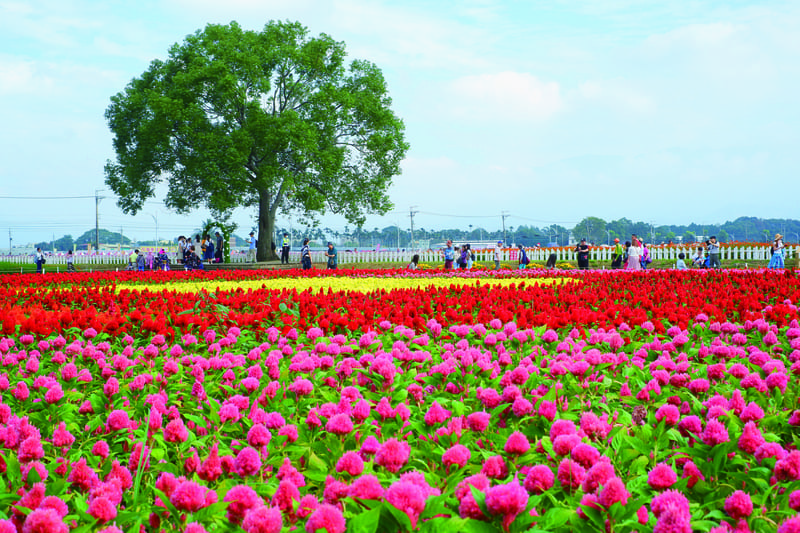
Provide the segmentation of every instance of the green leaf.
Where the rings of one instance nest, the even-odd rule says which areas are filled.
[[[347,519],[347,533],[376,533],[380,520],[380,516],[382,511],[381,504],[371,509],[362,512]]]

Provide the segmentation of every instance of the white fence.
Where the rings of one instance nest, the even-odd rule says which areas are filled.
[[[433,265],[443,263],[443,250],[403,251],[357,251],[345,250],[339,252],[339,263],[369,263],[392,262],[409,263],[414,253],[419,254],[421,263]],[[769,261],[771,254],[769,246],[725,246],[721,247],[721,259],[745,262],[750,261]],[[73,260],[76,265],[127,265],[130,253],[112,251],[96,253],[78,253],[73,255]],[[558,262],[576,262],[576,253],[574,248],[526,248],[526,252],[531,261],[545,262],[553,252]],[[688,260],[694,255],[696,248],[689,246],[672,246],[650,246],[650,254],[653,260],[664,260],[675,261],[682,251]],[[610,264],[613,247],[590,247],[590,261],[595,262],[595,268],[605,263]],[[46,269],[51,270],[61,270],[66,267],[67,257],[65,253],[46,253]],[[0,261],[21,265],[34,263],[34,257],[30,255],[0,255]],[[489,266],[493,265],[494,249],[475,250],[476,262]],[[501,261],[518,261],[518,249],[502,249]],[[247,251],[234,251],[231,255],[231,263],[246,263]],[[326,264],[325,251],[311,251],[312,261],[316,264]],[[786,258],[796,257],[800,249],[798,244],[786,247]],[[300,251],[291,251],[290,256],[290,263],[298,265],[300,261]],[[177,254],[173,253],[169,256],[174,260]]]

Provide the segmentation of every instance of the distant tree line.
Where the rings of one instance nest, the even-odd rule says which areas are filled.
[[[609,222],[597,217],[587,217],[572,228],[556,225],[541,226],[509,225],[504,229],[489,229],[471,225],[467,228],[429,229],[424,227],[414,228],[414,241],[417,246],[435,246],[449,239],[461,243],[502,240],[509,245],[520,244],[527,246],[568,245],[583,238],[597,245],[611,243],[617,238],[624,242],[633,234],[643,237],[647,243],[694,243],[714,235],[722,242],[770,242],[776,233],[782,233],[786,242],[800,242],[800,221],[791,219],[763,219],[752,217],[740,217],[733,221],[720,224],[657,225],[623,218]],[[411,230],[393,225],[382,228],[374,227],[370,230],[363,228],[346,226],[341,230],[323,227],[293,228],[279,227],[274,238],[275,243],[279,248],[284,232],[292,235],[292,246],[298,247],[304,238],[309,238],[313,245],[322,246],[329,240],[341,247],[366,248],[382,247],[407,249],[411,247]],[[45,250],[87,249],[87,244],[94,243],[95,229],[90,229],[74,240],[70,234],[53,241],[44,241],[34,245]],[[134,241],[120,233],[99,229],[100,245],[117,245],[130,246]],[[245,239],[234,234],[235,246],[245,246]],[[136,242],[143,246],[156,244],[154,240]],[[177,235],[169,238],[169,242],[177,242]],[[192,235],[203,232],[198,228]]]

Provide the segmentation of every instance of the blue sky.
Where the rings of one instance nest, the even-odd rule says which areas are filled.
[[[586,216],[640,220],[657,224],[717,223],[743,216],[797,218],[793,200],[800,190],[795,174],[800,158],[800,107],[796,102],[800,80],[800,1],[725,1],[575,0],[507,1],[207,0],[105,2],[82,0],[0,1],[0,196],[90,196],[104,187],[103,164],[113,156],[110,133],[103,116],[110,97],[147,69],[151,60],[165,57],[168,47],[209,23],[237,21],[247,29],[260,29],[270,19],[299,20],[314,34],[324,32],[345,43],[350,57],[372,60],[384,71],[397,114],[404,119],[411,148],[390,192],[396,207],[388,216],[368,218],[366,228],[409,224],[408,207],[418,206],[414,226],[432,228],[478,226],[500,228],[500,211],[509,211],[512,225],[558,223],[570,227]],[[10,228],[16,244],[79,233],[94,226],[94,198],[37,201],[0,198],[0,250]],[[202,209],[186,217],[170,213],[156,198],[137,218],[123,215],[109,198],[100,202],[100,225],[142,239],[153,238],[157,217],[160,237],[191,231],[208,215]],[[254,212],[236,211],[241,234],[252,226]],[[324,216],[321,225],[342,230],[346,223],[341,217]]]

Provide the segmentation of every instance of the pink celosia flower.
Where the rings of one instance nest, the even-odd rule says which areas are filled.
[[[248,533],[280,533],[283,526],[281,511],[274,507],[260,506],[251,510],[246,514],[241,527]]]
[[[481,432],[485,431],[488,426],[490,422],[490,413],[482,411],[472,413],[467,416],[467,426],[471,431]]]
[[[521,455],[527,452],[530,448],[530,444],[526,436],[522,433],[518,431],[515,431],[508,437],[504,446],[504,450],[507,454],[514,455]]]
[[[486,458],[480,472],[489,478],[496,479],[505,479],[508,475],[508,468],[503,457],[499,455],[496,455]]]
[[[663,490],[672,486],[677,480],[677,475],[673,468],[667,464],[662,462],[657,464],[648,474],[648,485],[655,490]]]
[[[345,414],[336,414],[329,419],[325,428],[328,432],[339,435],[346,435],[352,432],[354,428],[353,422],[349,415]]]
[[[37,509],[32,512],[26,517],[22,527],[22,533],[69,533],[69,528],[55,510],[51,509]]]
[[[345,472],[352,476],[358,476],[364,471],[364,464],[362,459],[356,452],[348,451],[339,459],[336,465],[336,472]]]
[[[422,490],[417,485],[407,482],[399,481],[394,483],[386,490],[385,499],[392,505],[406,514],[409,518],[412,524],[412,528],[416,528],[419,516],[425,508],[426,496]]]
[[[376,464],[385,468],[390,472],[395,473],[402,469],[409,460],[411,450],[409,445],[406,441],[401,442],[393,438],[385,442],[376,453],[375,460]]]
[[[103,523],[111,521],[117,516],[117,509],[106,497],[100,497],[94,498],[89,502],[87,513],[89,514]]]
[[[591,493],[595,492],[599,487],[615,476],[615,471],[613,466],[607,457],[601,457],[598,461],[588,469],[582,482],[582,488],[584,492]]]
[[[367,474],[356,479],[350,486],[348,494],[353,498],[367,500],[379,500],[383,498],[384,490],[379,480],[373,474]]]
[[[598,502],[603,506],[607,508],[619,501],[622,505],[626,505],[630,494],[627,490],[623,481],[617,477],[613,477],[605,483],[599,493]]]
[[[107,424],[109,431],[116,431],[128,428],[130,424],[130,420],[129,416],[127,412],[123,410],[113,410],[109,415],[107,419]]]
[[[237,474],[243,477],[254,476],[260,472],[262,464],[259,454],[256,450],[250,447],[244,447],[237,455],[234,464],[235,469]]]
[[[753,509],[753,505],[749,495],[741,490],[737,490],[725,499],[724,511],[735,520],[746,518],[752,514]]]
[[[569,459],[563,459],[559,465],[557,475],[559,481],[567,492],[571,492],[581,486],[586,474],[585,470],[576,462]]]
[[[241,524],[247,511],[260,505],[263,503],[261,499],[255,491],[250,487],[246,485],[237,485],[228,490],[222,501],[229,503],[226,516],[235,524]]]
[[[314,533],[320,530],[324,530],[328,533],[344,533],[346,529],[346,525],[345,520],[340,510],[332,505],[322,504],[313,511],[307,520],[305,528],[306,533]]]
[[[499,485],[489,488],[486,492],[486,497],[485,501],[488,511],[495,516],[502,516],[502,522],[503,528],[507,530],[518,514],[522,512],[527,505],[529,497],[527,493],[515,478],[514,481],[507,484]]]
[[[188,439],[188,431],[180,418],[176,418],[168,423],[164,429],[164,440],[167,442],[179,443],[184,442]]]
[[[523,484],[524,488],[530,492],[536,494],[540,494],[550,489],[554,483],[555,476],[551,468],[546,465],[539,464],[532,467],[528,472]]]

